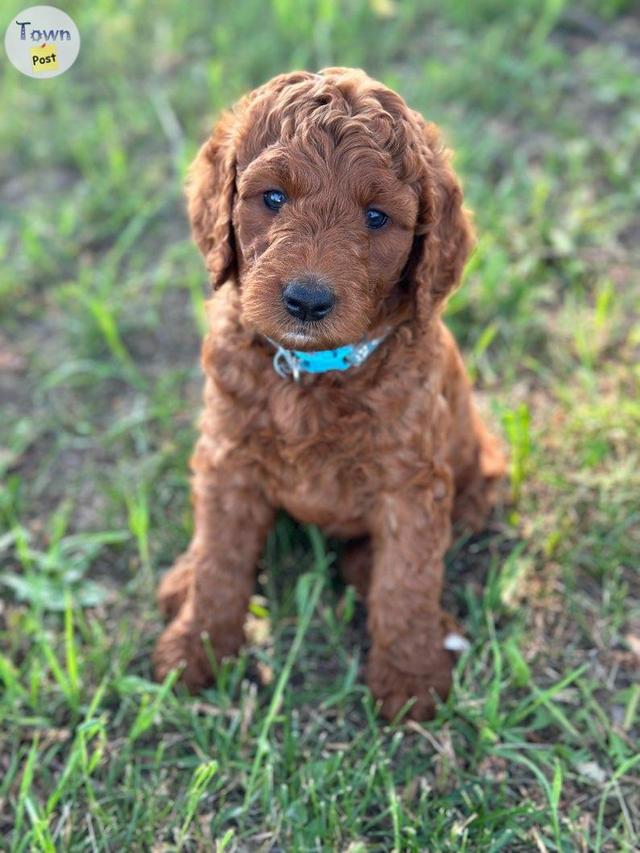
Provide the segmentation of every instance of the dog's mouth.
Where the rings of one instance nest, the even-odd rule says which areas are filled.
[[[286,319],[272,324],[266,323],[253,323],[255,329],[274,343],[285,349],[303,352],[324,352],[338,349],[345,346],[357,344],[367,337],[370,331],[368,326],[364,324],[347,326],[339,321],[339,317],[332,317],[325,320],[297,322]]]
[[[323,352],[336,349],[359,341],[363,335],[354,338],[336,334],[325,324],[319,323],[309,323],[295,328],[285,329],[279,329],[277,333],[272,335],[266,335],[270,340],[285,349],[294,350],[302,352]]]
[[[329,348],[326,344],[326,339],[320,331],[317,324],[301,324],[297,329],[285,330],[279,335],[278,343],[282,346],[289,349],[297,349],[307,351],[319,350]]]
[[[300,347],[313,345],[313,341],[307,334],[291,333],[284,336],[281,342],[281,345],[287,348],[300,348]]]

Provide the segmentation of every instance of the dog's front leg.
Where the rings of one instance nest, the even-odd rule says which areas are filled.
[[[450,490],[445,476],[434,489],[421,489],[411,493],[387,493],[382,496],[372,524],[373,572],[368,598],[368,624],[372,642],[367,671],[368,685],[381,704],[382,715],[391,720],[410,699],[416,699],[408,714],[415,719],[427,719],[433,716],[436,704],[436,694],[445,699],[450,689],[453,657],[444,647],[444,640],[452,623],[440,607],[443,572],[443,558],[450,539]]]
[[[171,615],[176,614],[158,641],[154,653],[155,675],[162,680],[171,669],[184,664],[182,679],[190,690],[197,690],[213,680],[211,654],[218,660],[237,653],[244,640],[243,628],[249,601],[253,589],[257,562],[261,554],[267,533],[274,517],[274,510],[263,494],[253,469],[246,466],[234,466],[227,463],[214,467],[199,463],[196,452],[193,497],[195,516],[195,531],[190,547],[162,583],[160,589],[161,606]]]

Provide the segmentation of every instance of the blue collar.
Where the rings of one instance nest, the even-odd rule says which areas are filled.
[[[344,371],[362,364],[374,352],[387,336],[386,333],[376,339],[364,340],[359,343],[346,345],[332,350],[306,352],[286,349],[268,337],[268,341],[277,349],[272,360],[274,369],[283,379],[292,376],[294,380],[298,381],[302,373],[318,374],[333,371]]]

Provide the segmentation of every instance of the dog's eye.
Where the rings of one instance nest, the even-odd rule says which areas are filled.
[[[268,190],[263,195],[263,199],[266,206],[271,210],[278,212],[288,199],[282,191],[276,190]]]
[[[366,212],[365,218],[367,227],[371,229],[380,229],[389,221],[389,217],[383,212],[377,209],[369,208]]]

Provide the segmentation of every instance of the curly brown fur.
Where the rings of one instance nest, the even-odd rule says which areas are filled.
[[[504,466],[500,450],[474,409],[470,387],[455,342],[439,318],[445,299],[459,280],[473,239],[460,188],[436,130],[394,93],[357,70],[331,68],[317,74],[297,72],[280,76],[245,97],[222,117],[191,168],[188,186],[189,212],[194,234],[217,292],[209,304],[210,331],[204,343],[205,408],[192,465],[195,531],[190,548],[160,585],[160,604],[171,621],[154,650],[157,678],[184,662],[183,681],[196,690],[213,678],[202,638],[206,634],[217,658],[236,653],[243,641],[243,625],[259,558],[277,508],[283,508],[299,521],[319,525],[330,534],[358,541],[347,554],[346,571],[367,602],[371,646],[367,680],[388,719],[414,698],[410,716],[423,719],[433,714],[436,694],[444,698],[450,689],[452,658],[443,641],[452,624],[440,606],[444,554],[449,544],[452,518],[477,528],[485,517]],[[273,371],[271,338],[295,350],[329,349],[387,332],[385,342],[360,368],[303,377],[298,384]],[[283,285],[294,278],[311,274],[330,284],[336,305],[325,319],[307,324],[287,314],[282,298]],[[369,205],[385,211],[391,220],[378,232],[365,228],[364,211]],[[265,207],[263,193],[273,188],[284,191],[289,199],[277,214]]]

